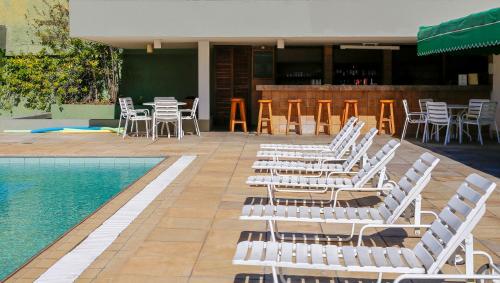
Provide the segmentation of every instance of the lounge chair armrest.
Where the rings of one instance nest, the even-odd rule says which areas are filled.
[[[436,220],[437,218],[438,220],[438,214],[432,211],[426,211],[422,210],[421,212],[420,210],[420,214],[429,214],[434,216]]]
[[[337,188],[334,196],[333,203],[331,203],[335,206],[337,203],[339,193],[344,191],[355,192],[372,192],[389,191],[392,189],[390,188]]]
[[[358,239],[357,246],[361,246],[362,244],[362,239],[364,231],[365,230],[371,228],[428,228],[432,225],[428,224],[419,224],[421,225],[413,224],[368,224],[366,225],[365,225],[360,229]]]

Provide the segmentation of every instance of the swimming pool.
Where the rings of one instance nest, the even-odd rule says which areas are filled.
[[[80,222],[111,198],[142,176],[164,158],[42,158],[0,158],[0,280],[12,272],[71,228]]]

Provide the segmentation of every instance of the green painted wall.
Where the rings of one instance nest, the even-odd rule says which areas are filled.
[[[41,0],[0,0],[0,25],[5,26],[6,32],[6,49],[8,54],[15,54],[31,52],[36,52],[40,50],[40,46],[32,43],[33,36],[29,32],[28,23],[27,25],[26,15],[29,14],[33,15],[34,7],[41,4]]]
[[[120,89],[120,96],[125,98],[129,96],[133,98],[136,105],[145,102],[153,101],[154,97],[175,96],[179,101],[189,96],[197,96],[198,87],[197,74],[197,49],[164,49],[162,50],[157,50],[152,54],[148,54],[143,50],[125,50]]]

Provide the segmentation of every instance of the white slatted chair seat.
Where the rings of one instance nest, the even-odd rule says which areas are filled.
[[[335,150],[329,150],[321,152],[294,151],[280,151],[278,150],[260,151],[257,152],[257,158],[273,158],[296,159],[314,160],[329,159],[339,159],[345,155],[352,147],[355,143],[361,132],[362,127],[364,126],[364,122],[359,122]]]
[[[366,153],[369,148],[373,143],[373,140],[378,131],[376,128],[372,128],[351,151],[348,157],[342,164],[334,163],[311,162],[297,161],[291,161],[287,160],[283,161],[259,160],[254,162],[252,166],[253,170],[269,170],[288,171],[311,172],[349,172],[360,160]]]
[[[244,205],[242,211],[241,220],[264,220],[302,222],[308,222],[349,224],[353,223],[360,224],[381,224],[385,222],[381,214],[376,208],[364,207],[333,207],[299,206],[271,205]]]
[[[251,168],[258,170],[286,170],[306,172],[343,172],[343,164],[321,163],[310,163],[299,161],[281,161],[264,160],[260,161],[255,161]]]
[[[370,207],[326,207],[290,205],[244,205],[240,219],[245,220],[258,220],[320,222],[329,223],[362,224],[367,224],[394,223],[423,190],[430,180],[432,170],[439,164],[439,159],[428,153],[424,153],[413,164],[410,168],[403,176],[398,183],[388,194],[382,203],[378,206],[374,208]]]
[[[233,264],[242,265],[270,266],[290,268],[330,270],[337,271],[368,272],[410,273],[419,274],[427,272],[422,264],[411,249],[391,247],[386,248],[378,247],[363,247],[365,246],[354,247],[348,246],[340,247],[333,245],[323,245],[317,244],[265,242],[263,241],[245,241],[238,243],[235,255],[233,259]]]
[[[298,159],[307,160],[315,160],[334,159],[338,159],[338,153],[334,152],[312,152],[290,151],[257,151],[257,158],[265,158],[270,159],[274,158],[285,159],[291,159],[300,160]]]
[[[267,149],[287,151],[331,151],[346,138],[346,135],[351,132],[354,125],[357,120],[357,117],[351,117],[344,126],[339,132],[332,140],[329,145],[308,145],[286,144],[261,144],[260,147],[262,149]]]
[[[248,178],[246,183],[251,186],[267,186],[269,185],[281,187],[298,187],[321,188],[329,187],[342,188],[348,188],[353,187],[352,179],[348,178],[332,178],[314,177],[296,176],[292,175],[278,176],[268,176],[259,175],[257,176],[251,176]]]

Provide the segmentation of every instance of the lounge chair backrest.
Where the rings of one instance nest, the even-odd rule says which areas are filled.
[[[357,173],[352,179],[353,187],[362,187],[371,179],[381,170],[386,166],[389,161],[393,158],[396,150],[401,144],[396,140],[394,139],[389,141],[371,158],[368,161]]]
[[[488,99],[470,99],[469,101],[467,113],[467,116],[478,116],[480,112],[482,104],[491,101]]]
[[[397,220],[410,204],[419,195],[429,182],[431,178],[431,172],[436,167],[440,160],[431,154],[429,153],[424,153],[414,162],[412,166],[402,177],[398,183],[385,198],[383,203],[377,207],[379,211],[386,221],[386,223],[393,223]]]
[[[427,113],[427,107],[426,103],[429,102],[433,102],[433,99],[429,98],[425,99],[419,99],[418,102],[419,100],[420,111],[424,113]]]
[[[373,143],[373,140],[378,131],[375,127],[369,130],[365,135],[360,141],[354,148],[351,152],[347,159],[343,162],[342,167],[344,172],[349,172],[355,165],[363,156],[367,151]]]
[[[478,114],[478,119],[480,123],[484,123],[485,124],[494,122],[496,117],[497,102],[485,102],[481,104],[480,112]]]
[[[155,101],[155,109],[154,116],[155,114],[155,119],[160,120],[174,120],[178,118],[178,108],[177,101],[175,100],[157,100],[159,101]]]
[[[343,157],[346,153],[355,143],[358,137],[360,136],[362,127],[366,124],[363,122],[358,122],[349,133],[346,134],[345,138],[335,152],[336,154],[335,158],[339,158]]]
[[[495,189],[496,184],[476,174],[470,174],[461,185],[434,222],[429,229],[423,236],[421,240],[414,248],[414,253],[427,270],[427,274],[434,274],[438,273],[447,260],[454,254],[461,243],[468,237],[485,212],[486,201]]]
[[[357,119],[356,117],[351,117],[345,124],[329,145],[329,149],[333,151],[337,149],[346,137],[346,133],[347,135],[352,129]]]
[[[449,119],[449,116],[446,102],[428,102],[426,103],[427,107],[427,118],[430,123],[443,124],[447,124]]]

